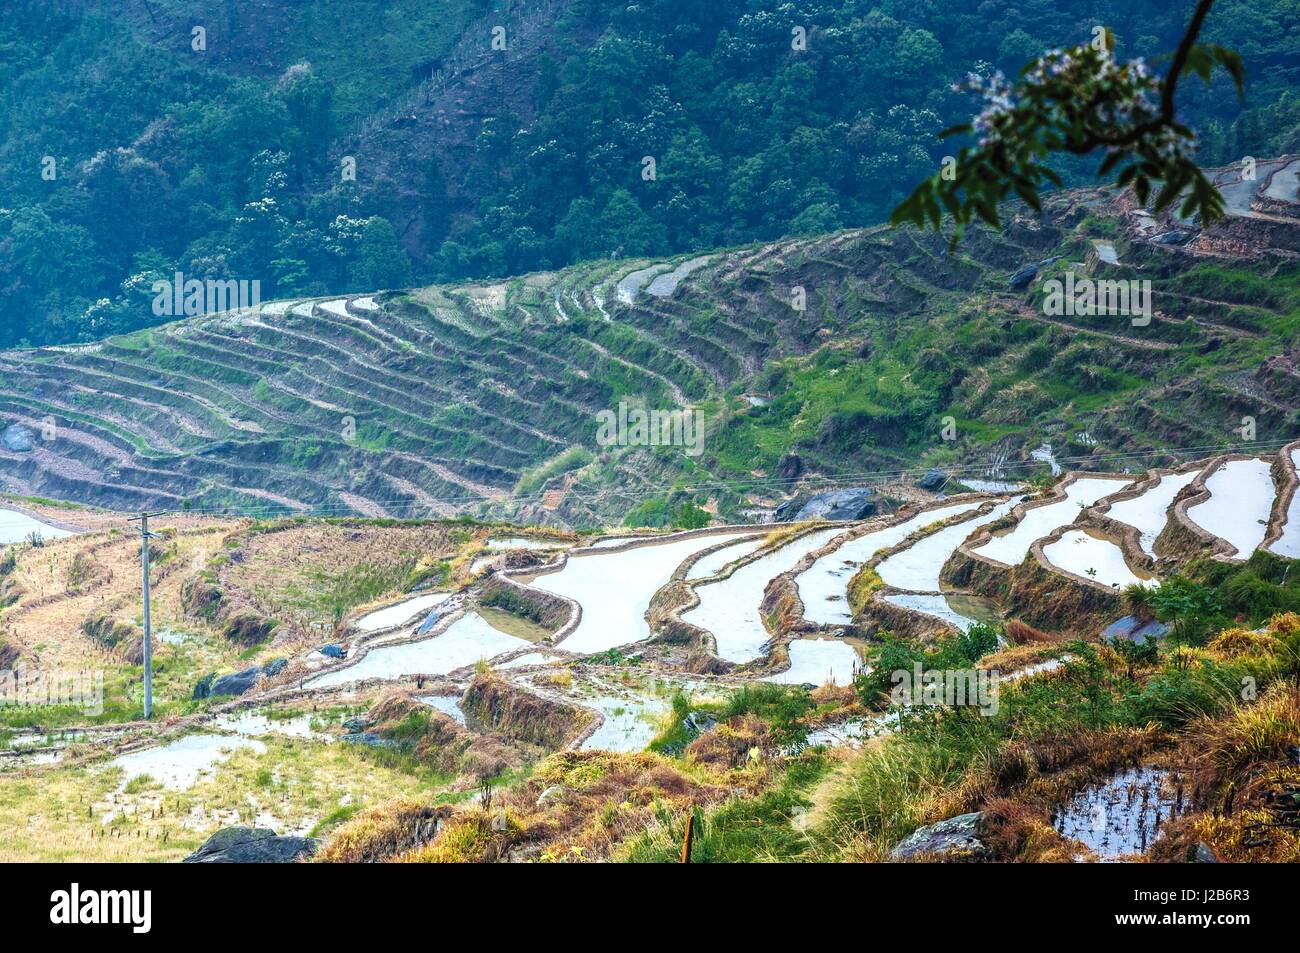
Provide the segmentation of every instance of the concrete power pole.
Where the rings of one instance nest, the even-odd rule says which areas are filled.
[[[140,523],[141,543],[143,618],[144,717],[147,721],[152,716],[153,704],[152,679],[152,637],[151,633],[150,562],[149,542],[154,536],[148,530],[148,521],[151,515],[161,515],[144,512],[130,521]]]

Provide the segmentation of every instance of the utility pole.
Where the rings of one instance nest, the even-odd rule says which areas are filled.
[[[142,512],[139,516],[129,521],[140,522],[141,542],[143,617],[144,715],[145,720],[151,719],[153,706],[152,681],[152,644],[150,602],[150,562],[149,541],[155,536],[148,530],[148,521],[151,516],[162,515]]]

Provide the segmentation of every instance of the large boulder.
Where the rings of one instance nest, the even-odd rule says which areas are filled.
[[[319,842],[313,838],[290,836],[278,836],[271,830],[246,827],[232,827],[219,830],[194,852],[183,859],[182,863],[288,863],[312,856],[318,848]]]
[[[947,476],[944,470],[937,468],[932,468],[927,470],[923,476],[917,482],[917,486],[921,488],[932,492],[937,491],[947,482]]]
[[[1144,621],[1129,614],[1108,625],[1101,634],[1102,639],[1109,642],[1125,640],[1141,645],[1148,641],[1162,639],[1170,630],[1170,626],[1157,620]]]
[[[1029,287],[1038,273],[1050,265],[1060,260],[1062,256],[1053,256],[1038,262],[1024,265],[1011,276],[1008,282],[1009,287],[1014,290],[1022,290]]]
[[[399,748],[397,741],[383,737],[375,732],[365,731],[342,735],[340,740],[346,743],[357,744],[374,748]]]
[[[991,859],[993,853],[981,838],[982,812],[974,812],[953,817],[937,823],[920,827],[894,847],[889,854],[891,860],[925,859],[936,858],[947,861],[979,861]]]
[[[288,666],[288,660],[284,658],[279,658],[271,661],[262,666],[261,672],[268,677],[273,677],[278,675]]]
[[[222,677],[211,684],[211,696],[226,695],[235,696],[243,694],[253,687],[261,673],[259,668],[253,667],[243,671]]]
[[[209,673],[196,683],[191,699],[196,701],[205,699],[211,696],[212,692],[212,686],[216,678],[216,673]]]
[[[21,453],[32,452],[34,448],[34,434],[30,429],[20,424],[10,424],[0,434],[0,442],[7,451]]]
[[[798,497],[779,506],[775,513],[775,519],[779,522],[799,521],[819,518],[834,521],[857,520],[866,518],[875,512],[876,506],[871,497],[871,490],[865,486],[819,493],[801,502]]]
[[[694,735],[702,734],[714,730],[717,725],[717,718],[710,713],[698,711],[691,711],[683,721],[684,727]]]

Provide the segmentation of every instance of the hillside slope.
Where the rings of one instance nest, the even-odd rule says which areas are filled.
[[[1126,198],[1089,190],[1058,194],[1041,217],[1017,214],[1001,234],[980,230],[949,256],[943,239],[907,231],[862,230],[672,259],[603,261],[489,284],[449,285],[363,297],[274,303],[253,312],[198,317],[84,346],[0,352],[0,422],[32,430],[31,448],[0,447],[5,490],[115,507],[411,516],[469,511],[570,525],[618,523],[628,514],[662,525],[665,504],[694,500],[726,515],[774,505],[799,477],[843,481],[900,467],[1015,464],[1044,442],[1081,465],[1117,453],[1291,439],[1300,427],[1300,377],[1295,365],[1300,237],[1292,162],[1265,163],[1260,181],[1228,186],[1237,215],[1183,245],[1164,241],[1177,222],[1155,223]],[[1021,265],[1063,255],[1038,276],[1075,272],[1153,281],[1155,318],[1137,328],[1123,318],[1047,316],[1040,284],[1012,292],[1007,280]],[[597,415],[625,400],[664,410],[688,402],[703,409],[707,431],[702,452],[597,446]]]

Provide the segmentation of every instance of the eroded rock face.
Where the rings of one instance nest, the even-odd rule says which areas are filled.
[[[982,812],[975,812],[956,816],[940,822],[919,828],[893,848],[890,853],[890,858],[896,860],[925,859],[936,858],[949,861],[981,861],[991,859],[993,853],[981,838]]]
[[[246,827],[233,827],[219,830],[192,854],[183,859],[182,863],[288,863],[312,856],[320,844],[316,839],[292,836],[278,836],[271,830]]]

